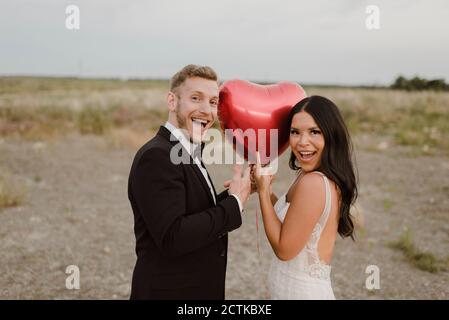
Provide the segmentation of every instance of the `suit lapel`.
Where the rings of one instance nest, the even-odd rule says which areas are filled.
[[[194,161],[191,155],[189,156],[190,164],[187,164],[193,168],[193,170],[201,182],[202,185],[208,195],[211,204],[215,205],[215,203],[208,184],[204,176],[199,168]],[[180,142],[177,140],[165,126],[160,126],[160,128],[157,134],[160,135],[169,141],[173,146]],[[206,170],[207,174],[212,187],[215,194],[215,198],[217,197],[216,193],[215,188],[209,175],[206,168]],[[204,143],[202,143],[201,148],[201,152],[204,147]],[[184,152],[187,152],[182,144],[181,145],[184,150]]]
[[[217,193],[212,180],[206,168],[207,175],[211,184],[212,188],[214,192],[215,198],[217,198]]]
[[[200,180],[209,197],[210,202],[215,205],[213,197],[211,193],[211,191],[204,176],[199,168],[193,161],[193,158],[191,166],[193,167],[194,171]],[[208,173],[207,172],[209,180],[211,183],[212,187],[215,193],[215,189]]]
[[[202,161],[201,159],[201,163],[206,170],[208,178],[211,184],[213,191],[214,191],[215,199],[217,198],[217,193],[212,180],[210,176],[206,167]],[[202,158],[203,149],[204,151],[205,144],[203,141],[201,144],[201,156]]]

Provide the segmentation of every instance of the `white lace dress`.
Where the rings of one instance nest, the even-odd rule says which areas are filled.
[[[321,233],[325,226],[329,216],[331,208],[331,193],[328,178],[320,172],[315,172],[322,175],[324,180],[326,196],[326,201],[324,210],[309,239],[306,245],[298,255],[292,259],[287,261],[283,261],[274,256],[270,268],[268,276],[268,288],[271,299],[283,299],[304,300],[308,299],[319,300],[331,300],[335,299],[331,284],[330,274],[331,270],[331,266],[320,260],[317,249]],[[283,222],[290,203],[286,202],[286,193],[275,203],[274,208],[279,219]]]

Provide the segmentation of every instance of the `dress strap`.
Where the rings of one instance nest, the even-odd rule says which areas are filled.
[[[331,194],[330,185],[327,177],[323,173],[318,171],[314,171],[322,176],[324,181],[325,187],[325,207],[321,216],[318,222],[321,226],[320,230],[321,232],[324,228],[327,222],[331,209]]]

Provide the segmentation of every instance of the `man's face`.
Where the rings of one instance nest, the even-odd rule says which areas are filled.
[[[186,79],[182,85],[178,87],[175,93],[169,92],[168,97],[168,101],[170,112],[175,114],[178,128],[186,130],[190,138],[196,143],[200,143],[206,132],[213,124],[217,118],[217,113],[219,94],[219,89],[216,81],[195,77]]]

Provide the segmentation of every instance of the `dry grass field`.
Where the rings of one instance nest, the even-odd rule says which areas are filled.
[[[86,80],[54,78],[0,78],[0,299],[128,299],[132,270],[135,260],[132,211],[127,198],[127,179],[134,153],[166,120],[165,95],[167,81]],[[407,92],[379,89],[305,87],[307,93],[323,95],[333,100],[342,110],[353,138],[359,176],[360,193],[354,213],[357,217],[357,241],[338,239],[333,259],[332,281],[337,299],[449,299],[449,131],[449,93],[435,92]],[[264,299],[266,295],[265,277],[273,255],[260,225],[258,233],[256,226],[257,199],[254,195],[247,206],[242,227],[230,234],[227,280],[227,299]],[[293,172],[288,168],[286,152],[282,155],[274,189],[279,194],[284,192],[293,178]],[[209,165],[209,171],[218,190],[232,172],[230,165]],[[68,290],[65,285],[68,265],[77,265],[80,269],[80,290]],[[380,289],[368,290],[364,284],[369,275],[365,272],[369,265],[376,265],[380,272]]]

